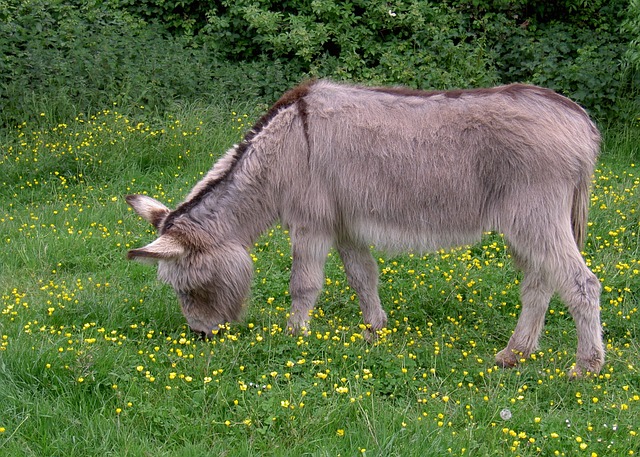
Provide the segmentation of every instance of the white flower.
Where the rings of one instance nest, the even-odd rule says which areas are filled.
[[[392,17],[396,17],[396,13],[394,11],[390,10],[389,9],[388,14]]]
[[[506,408],[500,411],[500,417],[504,420],[506,421],[511,419],[512,415],[511,411],[508,409]]]

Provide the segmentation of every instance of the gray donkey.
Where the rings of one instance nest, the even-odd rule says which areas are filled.
[[[600,282],[584,263],[580,249],[585,237],[591,178],[599,150],[600,134],[582,107],[548,89],[517,84],[485,89],[429,92],[398,88],[352,86],[321,80],[307,82],[286,93],[257,123],[240,144],[231,148],[173,211],[149,196],[133,195],[126,198],[135,211],[157,229],[160,236],[147,246],[129,251],[128,258],[158,262],[158,277],[174,287],[191,330],[210,336],[224,324],[238,319],[248,294],[253,270],[249,250],[258,236],[278,219],[289,227],[293,257],[290,282],[292,304],[288,325],[292,332],[306,332],[312,310],[323,283],[323,269],[328,252],[333,245],[343,261],[349,285],[357,292],[363,319],[373,335],[388,323],[378,295],[377,265],[370,252],[370,245],[389,251],[428,251],[476,242],[485,231],[499,231],[506,237],[515,265],[524,272],[521,288],[522,312],[506,348],[496,355],[498,366],[510,367],[536,350],[551,296],[557,292],[573,316],[577,329],[577,359],[571,375],[599,372],[604,362],[599,306]]]

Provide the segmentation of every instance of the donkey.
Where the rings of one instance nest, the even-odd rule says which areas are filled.
[[[504,233],[516,266],[524,272],[521,287],[522,312],[507,346],[495,356],[498,366],[511,367],[536,350],[551,296],[557,292],[569,309],[577,329],[577,356],[571,375],[600,372],[604,359],[599,306],[600,284],[581,256],[580,248],[585,238],[591,178],[600,146],[600,133],[581,107],[549,89],[519,84],[483,89],[426,92],[401,88],[365,87],[314,79],[286,92],[246,135],[221,158],[174,211],[147,195],[130,195],[126,199],[135,212],[155,227],[160,237],[146,246],[128,251],[128,258],[157,262],[159,279],[173,285],[191,330],[210,336],[226,323],[238,319],[249,291],[253,270],[249,250],[258,236],[278,219],[291,230],[292,259],[290,283],[291,307],[287,325],[293,333],[307,331],[313,307],[323,283],[323,269],[329,249],[335,246],[343,262],[349,284],[358,295],[363,320],[373,335],[388,323],[377,292],[378,270],[369,246],[388,251],[428,251],[476,242],[486,230]]]

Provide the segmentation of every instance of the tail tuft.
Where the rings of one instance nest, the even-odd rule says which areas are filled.
[[[574,238],[579,249],[582,249],[586,240],[587,227],[589,203],[590,203],[590,179],[581,178],[575,190],[574,189],[571,217],[572,227]]]

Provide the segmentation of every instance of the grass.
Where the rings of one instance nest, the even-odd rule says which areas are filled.
[[[177,114],[149,122],[118,114],[116,107],[52,126],[44,113],[38,124],[23,124],[3,133],[0,161],[0,386],[0,455],[130,456],[273,455],[353,456],[472,455],[545,455],[578,456],[634,455],[640,452],[638,413],[640,401],[638,300],[640,280],[638,126],[607,133],[605,149],[594,178],[591,219],[585,258],[603,283],[602,310],[608,362],[597,379],[569,381],[565,374],[574,360],[575,328],[562,303],[552,300],[540,350],[517,369],[503,370],[493,366],[494,354],[505,346],[518,317],[518,279],[501,236],[489,233],[479,245],[431,254],[389,257],[379,253],[381,297],[390,316],[387,332],[374,344],[365,343],[357,302],[334,252],[326,267],[326,284],[316,308],[310,337],[291,337],[284,331],[290,300],[287,292],[290,258],[287,231],[276,225],[257,241],[252,253],[255,264],[254,286],[245,319],[211,342],[199,341],[187,329],[172,291],[155,280],[155,269],[125,261],[125,251],[154,239],[153,230],[126,208],[123,195],[146,192],[174,206],[248,126],[247,109],[190,106]]]

